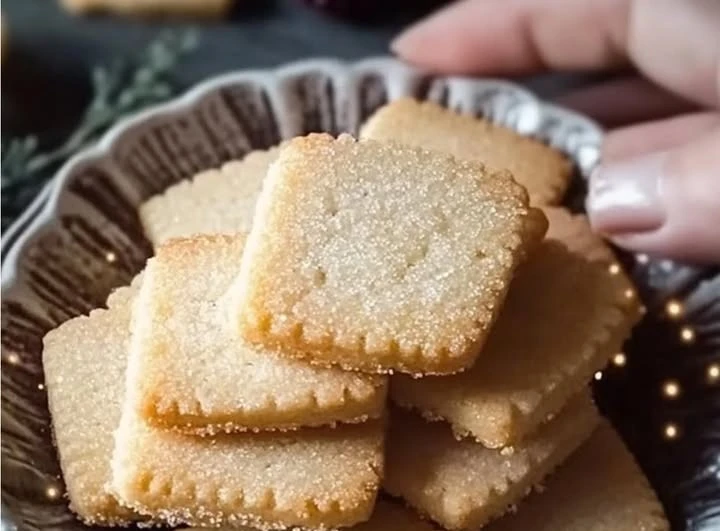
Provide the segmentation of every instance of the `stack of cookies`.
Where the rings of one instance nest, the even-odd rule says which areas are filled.
[[[201,174],[147,201],[139,213],[156,253],[132,284],[111,294],[106,308],[68,322],[45,336],[44,363],[55,436],[72,509],[87,523],[122,525],[136,521],[174,525],[325,529],[355,526],[359,529],[478,529],[492,521],[496,529],[608,529],[667,529],[661,507],[613,429],[600,421],[586,383],[619,349],[641,311],[627,278],[609,265],[612,255],[590,231],[584,219],[547,204],[560,201],[571,173],[567,161],[552,149],[501,128],[427,104],[401,100],[380,110],[365,126],[361,141],[348,136],[310,135]],[[522,499],[549,476],[546,492]],[[517,505],[517,514],[502,515]]]

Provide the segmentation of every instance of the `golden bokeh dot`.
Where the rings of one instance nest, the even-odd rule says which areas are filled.
[[[624,293],[625,298],[629,299],[633,299],[635,295],[635,293],[633,289],[628,288],[628,289],[625,290]]]
[[[602,380],[603,376],[603,375],[602,371],[596,371],[594,375],[594,379],[597,381],[598,381]]]
[[[115,262],[117,258],[115,253],[111,251],[109,252],[107,252],[105,256],[107,262],[112,263],[114,263]]]
[[[667,380],[663,385],[663,393],[665,397],[670,398],[677,398],[681,392],[681,388],[678,382],[674,380]]]
[[[695,333],[693,329],[687,326],[683,326],[680,331],[680,337],[682,341],[686,343],[690,343],[694,341],[695,337]]]
[[[43,383],[39,383],[41,384],[37,384],[39,385],[37,386],[39,390],[44,390],[45,387]]]
[[[683,306],[679,301],[675,300],[671,300],[666,303],[665,310],[667,315],[672,318],[676,318],[681,316],[683,312]]]
[[[60,493],[59,489],[55,486],[48,486],[46,490],[46,496],[50,499],[55,499],[59,497]]]
[[[663,430],[665,438],[669,440],[676,439],[679,435],[679,427],[675,424],[670,422],[665,425]]]
[[[710,382],[714,383],[720,380],[720,364],[710,364],[707,369],[707,377]]]
[[[624,353],[620,352],[615,354],[612,359],[614,365],[619,366],[617,367],[622,367],[626,365],[627,359],[626,355]]]
[[[610,274],[615,275],[619,274],[621,270],[620,265],[616,263],[612,263],[608,268]]]
[[[649,257],[647,254],[641,253],[636,255],[636,259],[638,263],[645,264],[649,263]]]
[[[13,352],[6,357],[7,362],[13,365],[16,365],[20,363],[20,358],[18,354]]]

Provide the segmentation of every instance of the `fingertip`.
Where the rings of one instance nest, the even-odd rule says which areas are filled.
[[[397,35],[390,43],[389,48],[393,54],[408,62],[415,62],[413,59],[416,39],[415,35],[417,34],[416,30],[419,26],[414,25]]]
[[[464,10],[463,1],[444,8],[417,22],[402,32],[391,41],[390,48],[392,52],[406,62],[440,71],[453,71],[463,66],[458,64],[458,50],[462,50],[464,43],[463,39],[458,39],[458,33],[462,28],[462,17],[458,19],[457,14],[458,8],[461,16]]]
[[[435,72],[445,74],[477,75],[492,74],[513,75],[538,69],[537,57],[530,47],[521,23],[523,11],[521,2],[510,0],[506,3],[467,0],[453,3],[416,23],[398,35],[390,44],[391,50],[404,61]]]

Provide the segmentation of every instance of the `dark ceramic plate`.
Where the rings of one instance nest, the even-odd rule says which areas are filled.
[[[428,77],[387,58],[348,64],[322,60],[297,63],[278,70],[234,73],[209,80],[180,99],[120,123],[96,146],[70,161],[22,219],[3,237],[2,304],[2,529],[83,530],[67,509],[57,458],[52,443],[41,362],[41,339],[46,332],[67,319],[102,305],[111,288],[127,284],[152,252],[135,214],[139,202],[180,180],[256,149],[271,147],[282,139],[315,131],[356,132],[364,119],[385,102],[403,96],[433,100],[466,113],[481,115],[556,146],[576,163],[576,176],[566,204],[576,209],[583,207],[584,179],[597,162],[603,134],[595,124],[577,114],[543,103],[522,88],[503,81]],[[620,254],[620,260],[633,275],[648,311],[625,348],[626,357],[596,376],[595,389],[600,406],[618,428],[656,488],[676,529],[720,530],[720,277],[717,269],[695,269],[641,255]],[[668,381],[675,382],[676,398],[664,393]]]

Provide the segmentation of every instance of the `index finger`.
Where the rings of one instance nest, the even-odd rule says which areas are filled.
[[[456,3],[412,27],[393,43],[392,48],[401,58],[435,72],[454,74],[475,74],[512,75],[532,73],[545,70],[595,70],[615,67],[632,62],[648,77],[660,85],[702,104],[716,106],[720,103],[720,3],[712,0],[465,0]]]
[[[599,69],[626,63],[625,42],[630,2],[626,0],[551,0],[543,1],[521,0],[466,0],[454,3],[413,26],[392,43],[392,49],[406,60],[442,73],[487,73],[507,75],[532,73],[545,70]]]

